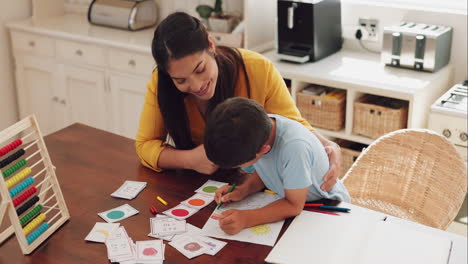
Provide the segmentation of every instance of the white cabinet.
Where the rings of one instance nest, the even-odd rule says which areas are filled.
[[[41,126],[42,132],[46,134],[53,132],[66,125],[66,111],[63,104],[60,103],[59,94],[57,90],[57,85],[58,77],[55,70],[57,68],[54,62],[46,58],[42,58],[30,56],[22,56],[16,60],[16,78],[20,112],[21,118],[31,114],[35,114]]]
[[[66,65],[64,65],[63,78],[64,83],[63,88],[64,96],[60,100],[60,102],[66,105],[68,110],[70,120],[86,124],[104,130],[110,130],[110,122],[108,108],[109,95],[108,88],[105,84],[105,75],[103,71],[94,71],[83,68]]]
[[[111,110],[113,119],[113,130],[114,132],[129,138],[135,138],[138,129],[141,110],[144,102],[146,89],[143,89],[149,80],[149,78],[139,77],[135,77],[112,73],[109,80],[111,94],[112,104]]]
[[[11,32],[16,64],[16,73],[19,107],[21,118],[34,113],[39,121],[42,132],[48,134],[77,122],[108,131],[130,138],[135,138],[139,123],[140,114],[144,101],[146,86],[151,77],[155,64],[150,52],[139,49],[133,50],[128,47],[109,47],[107,43],[95,43],[91,41],[72,41],[66,36],[44,35],[40,33],[34,33],[13,29]],[[142,36],[137,33],[117,31],[125,36]]]
[[[364,144],[371,144],[375,139],[353,134],[354,102],[364,94],[369,94],[407,101],[409,104],[407,128],[427,128],[427,120],[430,106],[449,86],[453,70],[452,66],[448,65],[435,73],[429,73],[389,67],[381,64],[379,56],[350,50],[342,50],[328,57],[313,63],[298,64],[280,61],[273,50],[263,54],[273,62],[283,77],[291,82],[291,93],[294,100],[296,99],[296,93],[311,84],[321,85],[329,87],[341,89],[346,91],[346,102],[345,127],[340,131],[333,131],[325,129],[316,129],[322,134],[331,138],[338,138]]]

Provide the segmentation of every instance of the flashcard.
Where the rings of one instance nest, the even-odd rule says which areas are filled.
[[[216,255],[227,243],[227,242],[222,241],[218,240],[208,237],[200,235],[199,236],[195,236],[195,238],[204,243],[208,246],[209,250],[206,252],[205,253],[212,256]]]
[[[212,196],[214,196],[216,190],[223,186],[229,184],[227,183],[217,181],[209,180],[208,181],[195,191],[195,192],[204,194]]]
[[[209,250],[208,246],[206,245],[202,242],[195,238],[188,236],[183,236],[178,239],[168,243],[180,252],[185,256],[190,259],[199,255],[203,254]]]
[[[112,192],[111,196],[119,198],[129,199],[133,199],[134,198],[146,187],[147,183],[146,182],[132,181],[127,181],[129,180],[125,181],[123,185],[113,193]]]
[[[165,214],[169,216],[179,220],[183,220],[189,217],[198,211],[199,210],[183,205],[184,204],[179,204],[179,205],[163,212],[163,214]]]
[[[162,260],[163,258],[163,244],[161,240],[149,240],[147,241],[137,241],[136,244],[137,259],[137,263],[142,262],[155,261]]]
[[[90,232],[86,237],[85,240],[89,241],[96,242],[104,243],[109,236],[114,230],[118,228],[120,224],[118,223],[109,223],[97,222],[94,226]]]
[[[214,200],[214,196],[202,194],[200,193],[196,193],[196,194],[186,200],[185,200],[180,203],[199,210],[206,206]]]
[[[107,222],[111,223],[119,221],[129,217],[138,213],[139,211],[127,204],[118,207],[104,212],[102,212],[97,214]]]
[[[173,218],[167,217],[165,218],[152,218],[150,219],[151,227],[151,233],[152,235],[161,236],[178,234],[183,233],[187,231],[186,226],[186,220],[177,220]]]
[[[133,254],[132,246],[129,240],[124,238],[108,238],[105,243],[107,248],[108,256],[109,259],[113,259],[117,258],[119,259],[126,258],[130,258],[134,255]]]

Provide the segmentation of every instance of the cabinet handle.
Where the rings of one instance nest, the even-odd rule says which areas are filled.
[[[54,96],[52,99],[53,102],[58,102],[58,100],[59,100],[57,96]]]
[[[442,133],[446,138],[449,138],[451,135],[451,131],[448,129],[444,129]]]
[[[131,59],[128,63],[129,66],[135,67],[136,65],[136,64],[135,60]]]
[[[29,41],[28,45],[31,47],[34,47],[35,46],[35,42],[33,41]]]
[[[460,139],[464,142],[468,140],[468,134],[466,133],[460,133],[459,138],[460,136]]]
[[[67,100],[63,99],[61,101],[60,99],[60,103],[63,105],[66,105],[66,101]]]
[[[82,50],[78,49],[79,50],[76,50],[75,54],[79,56],[82,56],[83,54]]]

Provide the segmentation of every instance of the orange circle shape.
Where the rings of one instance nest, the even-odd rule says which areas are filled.
[[[192,199],[188,201],[189,204],[195,206],[201,206],[205,204],[205,201],[201,199]]]

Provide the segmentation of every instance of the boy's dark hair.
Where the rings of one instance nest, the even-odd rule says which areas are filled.
[[[237,166],[254,159],[256,155],[267,140],[270,134],[272,128],[272,124],[271,120],[261,105],[250,99],[237,97],[228,99],[216,107],[210,114],[206,123],[204,142],[205,151],[208,159],[217,165],[223,168],[231,168]]]

